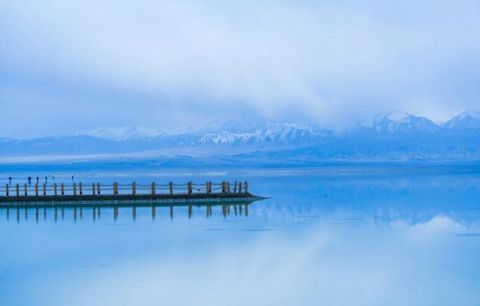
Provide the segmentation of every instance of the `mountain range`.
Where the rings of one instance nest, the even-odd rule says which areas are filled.
[[[342,131],[337,131],[311,124],[295,123],[271,123],[225,120],[215,121],[201,128],[184,131],[168,131],[146,127],[100,128],[74,135],[53,136],[25,139],[0,138],[0,156],[14,161],[16,157],[37,156],[118,156],[124,154],[130,156],[143,155],[169,157],[188,156],[194,158],[211,158],[215,156],[227,157],[232,160],[250,161],[253,163],[296,162],[302,163],[332,160],[480,160],[480,112],[465,111],[442,123],[436,123],[429,119],[403,112],[391,112],[378,115]]]

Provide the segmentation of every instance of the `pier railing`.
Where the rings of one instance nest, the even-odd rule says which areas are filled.
[[[248,194],[248,181],[240,182],[236,181],[232,183],[227,181],[223,181],[219,183],[213,183],[207,180],[205,183],[197,184],[190,182],[182,184],[176,184],[172,182],[165,184],[160,184],[153,182],[149,184],[137,184],[135,181],[130,184],[123,184],[116,182],[109,184],[104,184],[97,182],[84,183],[80,182],[67,184],[63,183],[36,183],[32,184],[24,183],[6,184],[0,188],[0,196],[9,197],[29,197],[62,196],[86,196],[90,195],[94,196],[105,195],[111,196],[122,195],[138,196],[153,195],[184,195],[207,194]]]

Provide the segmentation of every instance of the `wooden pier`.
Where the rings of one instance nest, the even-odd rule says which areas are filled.
[[[171,181],[167,184],[158,184],[154,182],[144,185],[134,182],[130,184],[120,184],[116,182],[107,185],[96,182],[85,184],[80,182],[68,184],[62,183],[7,184],[0,189],[0,206],[34,205],[49,205],[76,206],[81,205],[96,206],[144,204],[151,203],[211,203],[220,202],[224,203],[247,202],[263,199],[262,197],[255,196],[249,193],[248,181],[231,183],[226,181],[218,183],[208,181],[202,184],[195,184],[191,181],[184,184],[175,184]]]

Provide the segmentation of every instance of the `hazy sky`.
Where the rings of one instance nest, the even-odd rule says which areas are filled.
[[[0,136],[29,136],[72,132],[102,126],[144,125],[167,128],[180,128],[190,125],[198,125],[223,116],[233,118],[254,117],[270,120],[306,120],[328,125],[392,109],[399,109],[441,120],[464,109],[480,109],[480,2],[430,0],[368,1],[227,1],[117,1],[91,0],[73,1],[1,0],[0,5],[0,121],[2,125]]]

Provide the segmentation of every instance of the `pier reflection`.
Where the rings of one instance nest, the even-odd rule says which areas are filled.
[[[102,214],[104,214],[109,218],[104,221],[112,220],[116,223],[121,215],[122,220],[128,219],[135,221],[140,215],[143,219],[147,214],[151,220],[155,220],[161,216],[166,216],[172,220],[176,217],[186,218],[190,219],[195,216],[202,216],[208,218],[217,215],[226,218],[230,216],[237,216],[248,217],[249,207],[253,202],[239,202],[236,203],[196,204],[187,205],[183,204],[159,205],[123,205],[119,206],[113,205],[103,205],[99,206],[91,205],[87,206],[83,205],[56,206],[46,205],[10,206],[0,207],[0,217],[4,217],[9,222],[25,223],[34,221],[35,223],[51,221],[55,223],[65,221],[73,221],[74,223],[82,221],[89,221],[96,222],[102,219]]]

